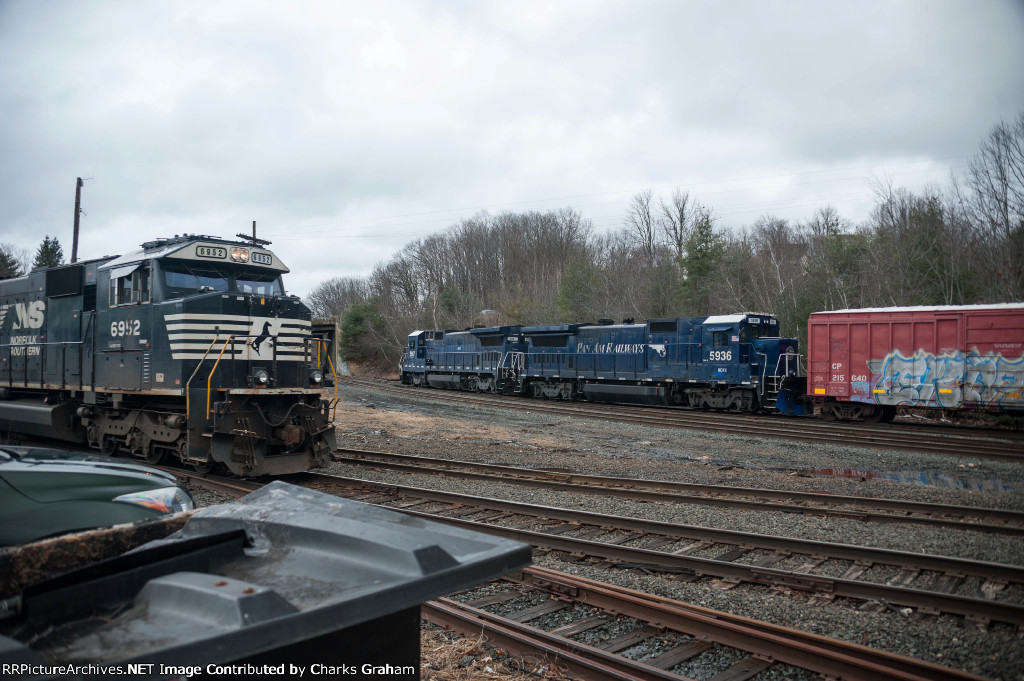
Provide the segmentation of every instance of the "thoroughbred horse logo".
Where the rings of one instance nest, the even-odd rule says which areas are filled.
[[[270,330],[270,321],[265,321],[261,332],[251,341],[250,345],[255,353],[258,355],[260,354],[260,346],[266,341],[272,338]],[[270,343],[273,343],[272,339]]]

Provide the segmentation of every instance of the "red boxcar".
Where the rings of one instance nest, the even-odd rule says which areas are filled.
[[[809,320],[807,357],[808,361],[807,393],[818,401],[826,418],[889,420],[895,415],[897,405],[954,409],[1024,410],[1024,304],[1009,304],[962,306],[871,308],[812,313]]]

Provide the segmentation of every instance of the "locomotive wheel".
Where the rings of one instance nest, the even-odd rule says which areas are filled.
[[[158,465],[163,459],[166,451],[156,446],[154,442],[150,441],[145,451],[144,457],[146,462],[152,465]]]
[[[216,463],[208,459],[201,462],[196,460],[192,460],[189,462],[195,471],[201,474],[207,474],[211,472]]]
[[[104,434],[101,439],[100,444],[100,453],[107,456],[112,456],[117,450],[117,444],[112,435]]]

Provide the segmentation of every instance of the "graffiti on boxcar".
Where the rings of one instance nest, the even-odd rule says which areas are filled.
[[[919,350],[909,357],[897,351],[890,352],[882,359],[867,362],[873,378],[873,397],[879,404],[899,404],[929,406],[956,407],[962,404],[996,407],[1004,400],[1020,402],[1024,379],[1024,357],[1007,358],[998,353],[991,352],[983,355],[977,351],[967,354],[958,351],[937,355]]]

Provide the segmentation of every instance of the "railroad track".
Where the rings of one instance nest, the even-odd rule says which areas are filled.
[[[829,422],[808,418],[786,418],[773,416],[699,412],[677,408],[659,408],[564,402],[533,399],[518,404],[505,396],[433,389],[429,390],[378,380],[345,378],[345,384],[404,397],[427,397],[431,400],[497,408],[527,408],[533,412],[665,428],[677,428],[752,437],[821,444],[837,444],[869,448],[910,451],[1024,463],[1024,433],[1013,431],[985,431],[974,433],[967,429],[906,427],[902,424],[878,424],[864,425]]]
[[[999,596],[1007,591],[1017,595],[1024,584],[1024,568],[996,563],[710,529],[585,512],[313,473],[288,476],[290,482],[417,516],[529,543],[540,551],[557,552],[572,560],[587,560],[600,567],[639,570],[670,575],[681,581],[712,580],[716,588],[731,588],[742,583],[764,586],[774,593],[803,592],[813,596],[812,602],[825,602],[839,597],[861,600],[860,609],[899,612],[907,609],[919,617],[942,614],[954,615],[981,629],[996,621],[1024,629],[1024,606]],[[978,595],[954,594],[965,583],[973,585]],[[184,475],[187,480],[203,484],[210,476]],[[237,486],[239,495],[256,482]],[[822,576],[841,571],[838,577]]]
[[[785,677],[795,668],[819,674],[821,678],[840,678],[852,681],[890,679],[939,681],[980,678],[952,669],[832,639],[645,594],[543,568],[532,567],[501,579],[494,585],[425,604],[421,609],[425,619],[475,635],[483,630],[492,644],[522,656],[545,655],[567,673],[578,678],[607,679],[677,680],[687,673],[687,663],[703,656],[715,658],[724,669],[715,678],[744,679],[770,669]],[[603,640],[593,634],[614,622],[616,635]],[[547,616],[557,612],[572,614],[553,624],[544,622]],[[630,649],[643,643],[651,652],[629,655]],[[503,615],[491,612],[498,604],[511,611]],[[477,598],[480,591],[490,592]]]
[[[529,568],[487,588],[490,593],[478,598],[469,592],[423,604],[424,618],[474,635],[484,631],[491,643],[507,651],[533,659],[543,658],[570,675],[593,680],[678,680],[692,660],[720,667],[720,679],[744,679],[769,668],[785,675],[790,667],[829,678],[926,680],[981,679],[975,675],[915,659],[628,590],[542,568]],[[467,524],[468,508],[463,502],[472,498],[313,474],[292,475],[292,481],[446,522]],[[188,480],[238,497],[261,484],[177,472]],[[477,512],[512,520],[523,516],[489,507],[494,500],[478,500]],[[438,502],[462,519],[418,512],[411,507]],[[588,635],[613,621],[616,635],[588,643]],[[571,622],[561,617],[556,627],[549,626],[546,615],[572,609]],[[650,647],[650,640],[657,639],[654,649],[644,656],[630,653],[640,644]],[[813,579],[801,585],[782,588],[810,589]],[[822,595],[825,600],[840,594],[834,591]],[[521,532],[512,529],[510,536],[525,538]],[[586,525],[581,523],[576,530],[586,535]],[[501,615],[492,611],[503,606],[508,611]],[[547,540],[532,543],[545,547]],[[546,537],[558,540],[557,532]]]
[[[649,501],[713,505],[729,508],[829,516],[872,522],[931,525],[1015,535],[1024,534],[1024,512],[965,506],[959,506],[861,497],[614,477],[550,471],[485,463],[339,448],[332,458],[339,462],[415,473],[442,475],[578,493],[597,494]]]

